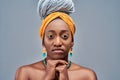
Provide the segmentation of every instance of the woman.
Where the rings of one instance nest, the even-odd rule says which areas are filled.
[[[41,26],[40,30],[40,34],[42,41],[43,51],[43,55],[46,55],[47,52],[47,54],[46,58],[43,60],[29,65],[23,66],[19,68],[16,74],[16,80],[98,80],[94,71],[88,68],[83,67],[72,62],[68,60],[68,56],[71,55],[72,55],[72,48],[74,44],[75,25],[73,20],[72,19],[69,14],[73,12],[74,12],[74,6],[72,0],[39,0],[38,7],[38,11],[42,19],[44,19]]]

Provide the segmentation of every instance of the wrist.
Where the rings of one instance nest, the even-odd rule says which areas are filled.
[[[46,80],[54,80],[54,79],[48,76],[47,76],[43,79]]]

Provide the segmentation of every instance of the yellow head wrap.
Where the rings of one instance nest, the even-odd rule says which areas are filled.
[[[56,18],[60,17],[60,18],[66,22],[68,24],[71,31],[73,38],[74,36],[75,30],[76,30],[74,21],[72,19],[68,14],[61,12],[56,12],[49,14],[43,21],[43,22],[40,28],[40,36],[42,39],[43,41],[45,30],[46,28],[49,23]]]

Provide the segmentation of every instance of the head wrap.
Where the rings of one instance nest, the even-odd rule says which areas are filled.
[[[73,36],[74,36],[75,30],[75,26],[74,22],[70,16],[69,15],[69,14],[74,12],[75,11],[73,2],[71,1],[73,0],[39,0],[37,10],[40,16],[43,21],[40,29],[40,35],[43,40],[45,30],[48,24],[53,20],[59,17],[60,18],[65,21],[68,25],[70,29]]]
[[[73,13],[75,11],[74,4],[72,1],[73,0],[39,0],[37,8],[37,11],[41,18],[42,19],[43,19],[48,15],[52,13],[57,11],[64,12],[68,14]]]
[[[74,36],[75,30],[75,24],[71,17],[67,14],[62,12],[56,12],[52,13],[45,18],[41,26],[40,31],[40,35],[43,40],[45,30],[48,24],[53,20],[59,17],[60,18],[67,23],[71,31],[72,35],[73,36]]]

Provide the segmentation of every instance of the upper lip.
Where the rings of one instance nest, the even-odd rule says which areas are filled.
[[[59,50],[64,51],[64,50],[60,48],[57,48],[52,50],[53,51]]]

